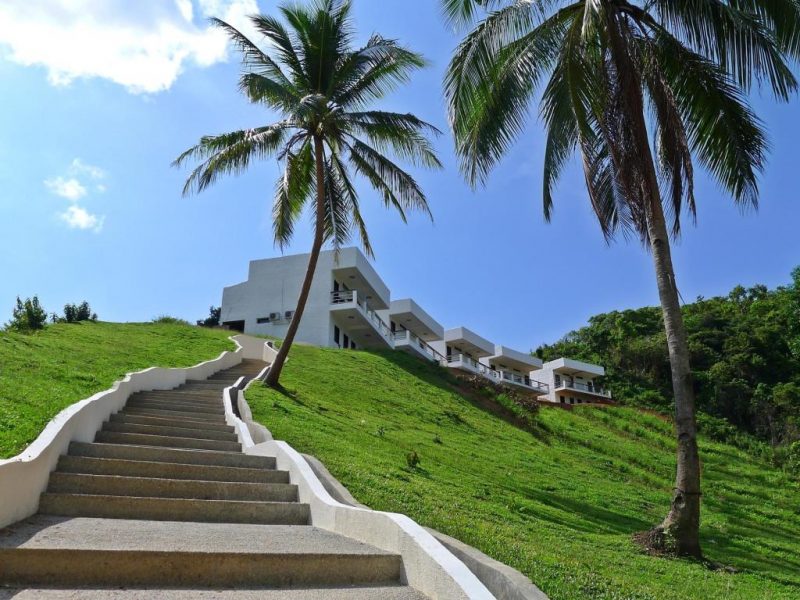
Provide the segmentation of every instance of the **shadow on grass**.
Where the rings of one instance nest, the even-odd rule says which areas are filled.
[[[551,433],[548,428],[541,423],[537,423],[534,427],[508,409],[492,399],[483,396],[477,391],[470,389],[446,368],[401,351],[385,350],[368,351],[385,359],[415,377],[446,392],[457,395],[482,411],[501,419],[509,424],[530,434],[543,443],[550,444]]]

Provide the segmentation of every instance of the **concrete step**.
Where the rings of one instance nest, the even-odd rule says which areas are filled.
[[[131,406],[127,406],[120,412],[123,414],[135,415],[156,416],[164,418],[171,418],[177,420],[183,419],[192,420],[203,420],[214,423],[221,424],[226,424],[224,415],[220,415],[173,410],[156,409]]]
[[[58,589],[39,587],[21,589],[17,588],[0,588],[0,600],[244,600],[425,600],[426,596],[410,587],[402,585],[378,586],[368,586],[319,587],[296,589],[244,589],[240,587],[236,589],[213,590],[196,588],[192,589],[143,589],[85,588],[66,588],[62,586]]]
[[[263,469],[184,464],[176,463],[129,460],[66,455],[59,458],[57,470],[63,473],[84,473],[100,475],[118,475],[134,477],[145,477],[202,481],[260,483],[289,483],[289,472],[270,469]]]
[[[174,410],[186,412],[216,415],[224,415],[224,406],[221,401],[215,406],[204,405],[188,401],[170,400],[166,399],[162,400],[146,399],[131,399],[126,403],[126,407],[137,408],[149,408],[163,410]]]
[[[397,585],[402,575],[401,556],[310,526],[282,526],[171,522],[154,523],[149,521],[94,518],[61,519],[38,515],[3,530],[0,536],[0,584],[7,586],[34,585],[45,586],[168,587],[181,588],[204,587],[216,590],[223,588],[268,587],[318,588],[322,586],[364,586]]]
[[[157,462],[212,466],[259,469],[276,469],[275,457],[245,455],[240,452],[227,452],[128,445],[97,443],[71,442],[69,448],[69,455],[86,457]]]
[[[116,444],[171,447],[178,448],[240,452],[242,447],[238,442],[185,438],[145,434],[123,433],[100,430],[95,437],[95,442]]]
[[[139,519],[155,521],[175,521],[308,525],[310,514],[308,505],[294,502],[241,501],[143,497],[58,493],[44,492],[40,499],[39,514],[75,517],[96,517],[112,519]]]
[[[137,394],[131,394],[131,398],[173,398],[176,400],[185,400],[189,399],[206,402],[222,402],[222,389],[210,391],[192,390],[179,390],[171,390],[167,392],[140,392]]]
[[[225,500],[267,502],[294,502],[298,501],[297,486],[290,484],[277,484],[201,481],[174,479],[146,478],[132,476],[104,475],[57,472],[51,473],[47,492],[57,494],[85,494],[105,496],[124,496],[154,498],[179,498],[209,500]]]
[[[176,426],[213,431],[226,432],[231,433],[235,432],[235,428],[226,424],[220,424],[198,419],[195,420],[184,418],[177,420],[173,418],[128,414],[121,412],[110,416],[110,422],[159,426],[165,426],[167,427]]]
[[[221,381],[201,381],[199,382],[185,383],[166,392],[176,392],[180,394],[190,394],[217,395],[221,395],[226,386],[225,382]],[[141,392],[144,393],[151,393],[149,392]]]
[[[170,394],[146,394],[131,396],[128,401],[139,401],[143,400],[152,401],[169,401],[182,402],[202,406],[206,406],[216,408],[223,405],[222,393],[207,397],[187,394],[172,393]]]
[[[229,432],[194,428],[187,424],[178,422],[176,425],[170,426],[164,425],[136,424],[113,422],[105,422],[102,428],[103,431],[112,431],[126,433],[140,433],[167,436],[197,438],[238,442],[236,434]]]

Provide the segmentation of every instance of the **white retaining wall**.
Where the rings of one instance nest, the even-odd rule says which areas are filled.
[[[375,511],[346,505],[339,502],[330,495],[304,458],[286,442],[272,440],[271,434],[264,426],[252,421],[252,414],[242,391],[230,386],[225,392],[226,421],[235,427],[245,454],[276,457],[277,469],[289,471],[291,483],[298,486],[299,501],[310,505],[311,519],[313,525],[401,555],[403,559],[404,578],[407,583],[432,599],[460,600],[465,599],[486,600],[496,598],[467,567],[427,531],[405,515]],[[244,421],[234,414],[231,407],[234,400]],[[243,336],[236,336],[240,343]]]

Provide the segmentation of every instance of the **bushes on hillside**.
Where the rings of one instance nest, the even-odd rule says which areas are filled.
[[[726,296],[699,299],[682,307],[688,335],[698,411],[725,420],[740,431],[756,436],[774,446],[791,444],[800,440],[800,268],[793,270],[791,284],[771,290],[759,284],[748,288],[737,286]],[[668,353],[660,309],[654,306],[634,310],[616,311],[591,317],[588,326],[566,335],[561,341],[537,349],[537,356],[547,360],[565,356],[604,365],[607,373],[605,383],[617,400],[630,405],[651,407],[666,412],[672,408],[672,384]],[[740,444],[750,444],[718,423],[707,420],[700,425],[713,437]]]
[[[209,316],[206,318],[201,320],[197,320],[197,325],[205,327],[218,327],[220,323],[221,311],[221,307],[215,307],[212,305],[209,309]]]
[[[42,307],[37,296],[36,295],[23,301],[18,296],[16,299],[16,305],[13,311],[11,321],[7,324],[7,328],[22,332],[28,332],[43,329],[47,320],[47,313]]]
[[[190,326],[191,324],[186,320],[168,315],[161,315],[152,319],[152,323],[157,324],[162,324],[181,325]]]
[[[76,323],[84,321],[98,321],[98,315],[92,311],[88,301],[84,301],[79,304],[65,304],[62,317],[54,313],[51,318],[54,323]]]

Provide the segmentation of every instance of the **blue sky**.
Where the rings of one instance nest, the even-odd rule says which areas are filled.
[[[169,167],[172,159],[202,135],[264,124],[275,119],[263,109],[249,106],[235,90],[239,64],[202,17],[215,13],[236,22],[256,7],[256,0],[166,0],[143,3],[109,0],[101,13],[89,12],[66,0],[11,0],[0,7],[0,79],[3,83],[0,127],[0,321],[9,317],[15,296],[38,294],[48,311],[87,298],[103,320],[140,321],[165,313],[193,320],[205,316],[209,305],[220,302],[222,287],[245,279],[248,260],[280,255],[271,238],[270,208],[277,165],[268,160],[245,175],[220,181],[215,188],[196,197],[180,197],[184,173]],[[416,172],[430,200],[435,222],[415,215],[406,226],[363,185],[362,201],[376,254],[375,266],[397,298],[411,296],[447,327],[464,325],[495,341],[525,350],[556,339],[597,313],[658,303],[650,257],[636,242],[606,245],[592,216],[577,163],[567,171],[558,189],[553,223],[545,224],[541,210],[542,133],[533,108],[528,129],[485,187],[472,192],[459,175],[449,134],[436,141],[446,169],[439,172]],[[773,149],[761,185],[761,209],[742,214],[714,183],[701,174],[697,181],[698,227],[685,223],[684,235],[673,251],[678,280],[684,300],[725,293],[736,284],[783,285],[800,259],[797,140],[800,136],[799,101],[781,105],[756,94],[752,101],[769,129]],[[355,0],[356,27],[364,40],[373,31],[396,38],[424,54],[433,64],[383,103],[385,109],[411,111],[447,130],[440,80],[457,37],[443,25],[434,0]],[[285,253],[305,252],[311,244],[309,219]],[[260,0],[258,9],[272,11],[276,3]]]

